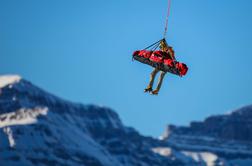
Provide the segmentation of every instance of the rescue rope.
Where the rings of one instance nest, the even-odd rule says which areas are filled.
[[[168,19],[170,14],[171,0],[168,0],[168,8],[166,17],[165,26],[164,34],[163,38],[167,37],[166,36],[166,35],[168,28]]]
[[[162,39],[158,41],[143,49],[146,50],[151,47],[154,47],[150,50],[154,50],[152,49],[156,47],[156,45],[160,45],[158,44],[164,39]]]
[[[168,6],[166,18],[165,23],[164,35],[163,38],[165,39],[167,33],[168,27],[168,21],[170,13],[171,4],[171,0],[168,0]],[[179,73],[179,71],[177,67],[175,62],[176,60],[175,56],[174,59],[171,55],[171,59],[173,60],[173,64],[177,72]]]

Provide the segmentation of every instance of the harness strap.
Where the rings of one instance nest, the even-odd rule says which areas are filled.
[[[153,48],[157,47],[156,48],[157,48],[158,44],[159,46],[159,44],[163,39],[160,40],[152,44],[144,49],[145,50],[153,46],[155,46]],[[156,46],[156,45],[157,45],[157,46]]]

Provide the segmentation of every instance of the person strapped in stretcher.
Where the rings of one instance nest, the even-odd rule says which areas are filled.
[[[150,80],[148,85],[147,88],[145,88],[144,92],[149,92],[154,95],[157,95],[162,85],[163,79],[167,72],[162,71],[157,68],[159,67],[154,67],[154,69],[151,73],[150,76]],[[162,56],[165,56],[161,58],[163,59],[172,59],[170,60],[175,61],[175,54],[173,49],[167,44],[166,40],[162,40],[160,43],[159,47],[162,52]],[[153,86],[155,78],[158,72],[160,72],[160,75],[158,81],[157,86],[155,90],[153,90]]]
[[[167,72],[177,75],[181,77],[186,75],[188,68],[186,64],[179,62],[176,60],[174,51],[171,46],[168,45],[165,39],[162,39],[155,43],[142,50],[138,50],[133,53],[133,59],[138,61],[144,64],[146,64],[153,67],[154,69],[151,74],[150,77],[150,81],[147,87],[145,88],[144,92],[149,92],[154,95],[157,95],[161,87],[164,77]],[[160,75],[158,81],[157,86],[153,91],[153,84],[156,76],[159,71]],[[156,50],[157,47],[159,47],[159,50]]]

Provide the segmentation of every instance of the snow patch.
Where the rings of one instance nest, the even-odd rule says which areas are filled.
[[[180,136],[174,134],[169,138],[168,142],[170,145],[180,149],[189,149],[193,151],[202,151],[219,152],[231,154],[238,154],[251,155],[252,153],[251,149],[252,149],[250,145],[249,145],[244,142],[229,140],[222,140],[210,137],[200,136],[190,136],[186,135]]]
[[[218,157],[215,154],[207,152],[197,152],[183,151],[182,153],[187,156],[192,158],[195,161],[200,163],[204,162],[207,166],[214,166],[216,161],[217,161]]]
[[[9,144],[12,149],[15,145],[15,141],[13,137],[12,131],[10,127],[7,127],[3,129],[4,132],[8,137]]]
[[[12,96],[12,101],[16,101],[17,100],[15,96],[13,98]]]
[[[22,78],[20,76],[16,75],[3,75],[5,76],[0,76],[0,88],[2,88],[8,85],[15,84],[13,83],[18,83]],[[11,86],[10,87],[11,89]]]
[[[162,156],[168,157],[171,156],[172,152],[172,149],[170,148],[163,147],[159,147],[157,148],[153,148],[152,150],[153,152],[158,154]]]
[[[20,125],[25,125],[34,123],[37,121],[37,117],[40,115],[46,115],[48,111],[48,110],[47,106],[46,108],[41,108],[29,109],[25,109],[23,108],[15,112],[8,113],[0,115],[0,128],[1,128],[9,126]]]

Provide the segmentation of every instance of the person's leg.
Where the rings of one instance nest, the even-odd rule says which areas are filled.
[[[150,81],[146,89],[145,88],[145,92],[150,91],[152,91],[152,89],[154,82],[155,77],[159,70],[157,68],[153,68],[155,69],[151,72],[150,77]]]
[[[153,92],[152,90],[152,94],[158,94],[159,91],[162,85],[163,80],[166,73],[166,72],[161,71],[158,82],[157,87]]]

